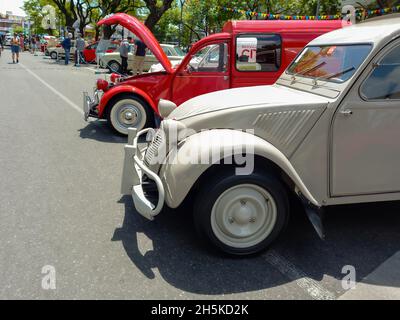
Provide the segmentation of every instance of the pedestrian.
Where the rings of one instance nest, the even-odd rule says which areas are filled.
[[[19,34],[20,44],[20,52],[24,52],[24,38],[22,34]]]
[[[133,72],[134,75],[141,75],[143,72],[143,68],[146,55],[146,51],[147,47],[140,39],[136,39],[134,43],[136,47],[135,55],[134,59]]]
[[[66,38],[65,38],[61,44],[65,52],[65,65],[67,65],[69,64],[70,56],[70,52],[72,45],[71,41],[72,35],[70,32]]]
[[[37,46],[36,37],[34,34],[31,38],[31,53],[35,55],[35,56],[37,55],[36,52]]]
[[[17,34],[14,33],[13,37],[11,40],[11,45],[12,59],[14,64],[17,63],[19,63],[20,42],[20,39]]]
[[[124,39],[122,42],[119,50],[121,59],[121,72],[124,76],[125,75],[128,73],[128,57],[130,49],[129,39],[131,39],[129,36],[128,39]],[[117,72],[117,70],[113,70],[111,71]]]
[[[84,63],[83,52],[85,48],[85,42],[81,35],[82,34],[78,34],[75,46],[76,46],[75,57],[75,66],[78,67],[80,66],[80,62]]]
[[[2,52],[4,49],[4,39],[2,35],[0,33],[0,58],[2,53]]]

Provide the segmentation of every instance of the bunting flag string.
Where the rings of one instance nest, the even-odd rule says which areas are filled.
[[[349,14],[340,14],[340,13],[333,15],[321,15],[317,16],[309,15],[293,15],[273,14],[262,12],[256,12],[249,10],[244,10],[236,8],[222,7],[223,10],[235,13],[239,13],[245,15],[253,17],[260,17],[264,19],[275,20],[335,20],[342,19],[343,16],[349,16]],[[384,15],[384,14],[400,12],[400,5],[398,6],[390,7],[390,8],[367,10],[368,9],[356,9],[355,14],[358,17],[368,17],[374,15]]]

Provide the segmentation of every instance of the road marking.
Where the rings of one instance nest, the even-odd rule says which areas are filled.
[[[21,63],[18,64],[31,75],[45,86],[51,91],[65,102],[71,107],[83,115],[84,113],[82,109],[69,99],[53,87],[35,73],[29,69],[24,65]]]
[[[296,282],[296,284],[314,299],[317,300],[336,300],[336,295],[323,287],[316,281],[308,277],[305,272],[299,269],[289,261],[274,250],[270,250],[265,254],[263,256],[267,262],[278,270],[278,271],[291,280]]]

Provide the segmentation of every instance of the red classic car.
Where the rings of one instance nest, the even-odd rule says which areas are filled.
[[[98,44],[98,42],[95,42],[85,47],[83,54],[84,58],[87,63],[96,63],[96,51]],[[108,53],[114,52],[119,46],[119,42],[115,41],[112,41],[106,51]]]
[[[84,101],[85,121],[90,117],[107,119],[110,126],[118,133],[126,135],[129,127],[135,127],[139,130],[153,125],[161,117],[158,110],[159,99],[167,99],[178,105],[196,96],[211,92],[230,88],[273,84],[302,48],[312,40],[325,33],[342,27],[342,22],[338,20],[332,21],[231,21],[226,23],[221,33],[211,35],[195,43],[182,62],[172,65],[153,34],[139,21],[134,17],[119,13],[100,21],[99,25],[113,25],[118,24],[128,29],[140,38],[160,61],[163,71],[130,77],[121,77],[113,73],[110,82],[101,79],[97,80],[97,87],[93,100],[88,94],[84,92]]]

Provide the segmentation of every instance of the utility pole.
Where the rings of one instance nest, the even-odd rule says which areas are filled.
[[[179,34],[179,38],[178,40],[179,46],[180,48],[182,43],[183,27],[183,11],[185,3],[186,0],[180,0],[180,19]]]
[[[316,17],[317,15],[317,18],[320,14],[320,0],[317,0]]]

